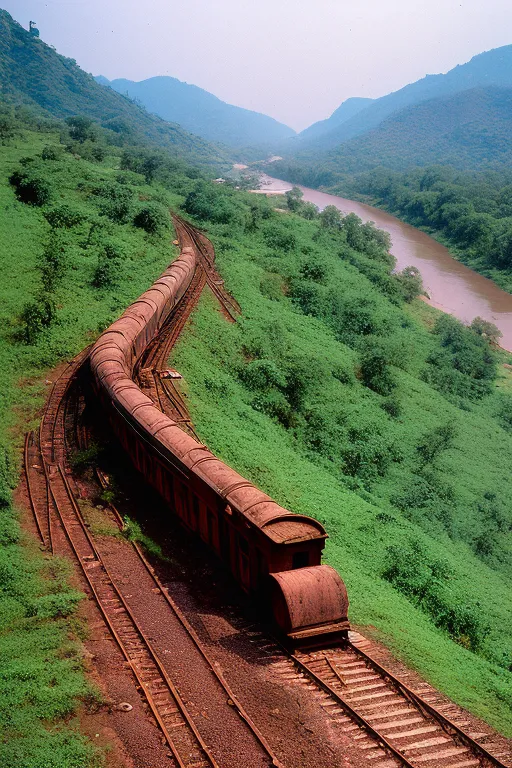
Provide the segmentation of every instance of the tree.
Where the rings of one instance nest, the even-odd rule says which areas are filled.
[[[320,214],[321,227],[330,230],[341,230],[343,225],[343,216],[339,209],[333,205],[328,205]]]
[[[168,227],[169,221],[169,214],[165,207],[160,203],[154,201],[148,203],[138,211],[133,220],[135,226],[142,229],[149,234],[158,234],[164,229]]]
[[[299,212],[301,205],[301,200],[303,196],[303,192],[299,188],[295,186],[291,190],[287,191],[285,195],[287,202],[287,206],[290,211],[295,212]]]
[[[79,143],[83,143],[87,140],[95,141],[97,139],[98,135],[97,127],[93,120],[84,116],[76,116],[72,117],[68,117],[65,121],[68,127],[70,138]]]
[[[473,319],[470,325],[471,330],[486,340],[492,345],[497,346],[499,345],[499,340],[503,335],[496,325],[479,317]]]

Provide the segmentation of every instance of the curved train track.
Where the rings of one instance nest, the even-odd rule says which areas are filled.
[[[43,414],[39,432],[27,434],[24,455],[27,493],[42,545],[50,552],[71,551],[110,631],[138,683],[179,768],[203,768],[222,765],[203,736],[143,623],[115,578],[85,522],[69,462],[68,434],[74,431],[76,443],[82,448],[88,447],[88,434],[80,418],[81,396],[77,385],[79,372],[89,352],[85,350],[70,363],[54,385]],[[247,632],[271,660],[272,674],[281,685],[307,686],[322,707],[333,728],[351,735],[361,752],[361,763],[383,768],[394,766],[437,768],[512,767],[512,755],[504,741],[488,728],[478,734],[464,730],[464,713],[457,707],[436,706],[436,692],[429,687],[423,695],[385,667],[368,650],[368,642],[360,637],[333,648],[306,653],[291,653],[259,629]],[[206,237],[177,216],[173,220],[181,245],[191,245],[199,255],[198,264],[190,286],[156,338],[146,348],[135,369],[136,382],[162,411],[178,421],[181,427],[197,438],[184,400],[174,383],[174,372],[167,368],[170,353],[207,284],[229,320],[234,320],[240,309],[215,271],[213,247]],[[157,576],[138,545],[132,546],[144,575],[153,586],[154,602],[166,622],[172,617],[181,642],[190,649],[191,663],[202,665],[205,674],[213,679],[230,712],[235,712],[249,735],[256,756],[254,764],[283,766],[268,739],[256,725],[219,666]],[[98,469],[98,479],[105,488],[109,482]],[[120,527],[124,522],[115,507],[111,507]]]

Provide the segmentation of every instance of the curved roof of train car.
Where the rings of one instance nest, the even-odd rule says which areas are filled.
[[[315,519],[286,510],[215,456],[208,449],[182,430],[175,422],[160,411],[132,380],[132,350],[135,342],[148,322],[157,314],[160,318],[169,299],[182,296],[188,286],[187,277],[192,276],[195,259],[192,249],[186,249],[156,282],[165,285],[171,292],[150,289],[128,308],[100,337],[92,349],[90,357],[92,371],[99,385],[108,391],[111,398],[137,421],[141,428],[217,492],[234,509],[240,512],[248,521],[276,543],[287,544],[327,537],[324,527]]]

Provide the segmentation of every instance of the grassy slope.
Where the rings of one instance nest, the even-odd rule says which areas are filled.
[[[98,256],[97,248],[81,249],[79,243],[85,234],[79,227],[69,234],[69,268],[58,291],[58,320],[32,347],[17,340],[19,310],[38,286],[38,275],[34,265],[50,230],[40,210],[18,202],[7,179],[22,157],[37,155],[46,144],[58,143],[58,136],[27,132],[0,150],[0,252],[2,275],[0,286],[0,638],[0,764],[5,768],[84,768],[97,758],[85,740],[66,722],[81,701],[94,695],[83,675],[79,647],[73,638],[74,611],[79,596],[68,587],[65,566],[43,556],[35,545],[20,535],[16,512],[9,504],[8,486],[16,485],[23,429],[41,407],[48,392],[45,382],[48,367],[75,354],[147,287],[165,267],[171,258],[168,232],[165,236],[150,238],[130,225],[111,225],[112,235],[124,244],[128,255],[119,286],[103,292],[90,284]],[[91,164],[65,154],[61,161],[47,163],[54,188],[53,204],[70,203],[92,218],[98,215],[94,202],[76,188],[79,182],[113,178],[115,171],[105,165]],[[155,191],[145,187],[142,177],[133,195],[151,196]]]
[[[404,658],[446,693],[508,734],[512,734],[512,717],[508,693],[512,679],[508,671],[454,643],[408,600],[381,578],[387,545],[397,543],[407,546],[411,537],[421,540],[432,554],[448,563],[452,571],[450,588],[459,602],[475,601],[492,629],[486,644],[489,654],[506,648],[512,624],[510,601],[510,578],[480,562],[462,541],[449,538],[439,525],[430,531],[409,521],[395,508],[389,518],[380,512],[391,509],[385,501],[396,487],[404,465],[394,465],[387,477],[375,484],[371,492],[352,492],[337,469],[307,454],[291,433],[251,406],[252,396],[236,376],[243,362],[242,348],[258,329],[284,328],[287,341],[294,351],[335,362],[354,364],[354,352],[338,342],[321,321],[298,313],[286,297],[274,302],[262,296],[259,287],[270,252],[256,237],[238,234],[230,242],[222,228],[211,227],[210,234],[218,247],[218,263],[227,283],[242,305],[244,319],[234,327],[224,323],[211,299],[205,297],[186,338],[180,344],[175,363],[185,377],[194,421],[208,446],[287,507],[315,516],[325,524],[330,535],[325,560],[337,567],[348,585],[353,623],[369,626]],[[457,479],[457,488],[468,500],[468,510],[482,486],[499,487],[510,501],[512,490],[508,469],[512,440],[491,417],[495,406],[491,397],[464,413],[419,379],[414,371],[397,371],[403,414],[395,428],[409,461],[419,438],[434,425],[455,419],[460,429],[455,448],[448,451],[443,462],[443,472]],[[339,385],[338,397],[372,410],[376,396],[359,385]],[[422,359],[431,337],[415,318],[412,357]],[[338,272],[340,287],[354,276],[339,260],[330,259],[330,267]],[[406,310],[414,317],[431,322],[431,310],[419,304]],[[316,225],[294,220],[304,242],[310,241]]]
[[[145,142],[149,145],[164,148],[169,153],[196,163],[221,163],[229,161],[223,149],[188,132],[175,123],[169,123],[152,114],[148,113],[129,99],[97,83],[92,76],[80,69],[74,60],[60,55],[42,40],[33,36],[13,20],[7,12],[0,9],[0,75],[2,96],[12,99],[14,103],[23,103],[43,109],[45,113],[60,118],[84,114],[112,128],[115,123],[115,131],[127,129],[127,137],[131,143]]]

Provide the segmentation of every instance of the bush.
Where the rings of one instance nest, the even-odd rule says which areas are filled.
[[[52,196],[52,187],[48,180],[39,175],[31,174],[30,171],[24,171],[18,170],[13,173],[9,180],[14,187],[19,200],[24,203],[40,207],[46,205],[50,200]]]
[[[43,253],[40,258],[39,265],[44,290],[48,294],[54,291],[58,284],[62,279],[66,271],[67,265],[67,256],[65,246],[61,238],[53,231]]]
[[[122,261],[125,256],[123,248],[116,243],[112,242],[107,242],[98,256],[98,262],[93,279],[93,285],[99,288],[114,287],[119,283]]]
[[[41,154],[41,158],[45,161],[56,161],[61,159],[62,155],[62,148],[56,146],[48,145],[43,148]]]
[[[271,300],[277,301],[283,298],[285,291],[285,284],[281,275],[274,273],[267,273],[260,279],[260,291],[262,295]]]
[[[41,332],[52,324],[56,316],[56,306],[52,296],[45,294],[38,299],[27,303],[24,307],[21,314],[21,319],[24,324],[24,331],[25,339],[28,344],[34,344]]]
[[[70,206],[64,204],[52,208],[44,212],[44,216],[52,228],[71,228],[80,224],[84,220],[84,216],[79,212],[71,208]]]
[[[364,385],[381,395],[388,396],[395,388],[397,384],[396,379],[389,367],[388,353],[383,346],[372,346],[363,353],[361,361],[361,377]]]
[[[394,276],[395,280],[398,282],[402,295],[406,302],[410,303],[411,301],[424,293],[423,283],[420,271],[415,266],[408,266]]]
[[[238,203],[234,197],[234,193],[229,190],[220,187],[212,183],[200,180],[195,187],[188,195],[183,206],[185,211],[201,220],[208,220],[218,223],[225,224],[233,222],[240,217],[240,210]]]
[[[422,544],[417,540],[411,540],[408,546],[400,545],[389,546],[386,551],[386,564],[381,576],[430,616],[436,626],[449,634],[456,642],[473,651],[478,650],[490,629],[481,619],[480,611],[478,605],[464,605],[459,595],[449,588],[449,581],[452,575],[446,562],[430,557]]]
[[[439,426],[426,434],[421,442],[416,449],[423,463],[432,464],[440,455],[444,451],[453,446],[454,441],[457,435],[457,429],[454,423],[447,423],[447,424]]]
[[[149,234],[158,234],[169,226],[169,211],[160,203],[154,202],[150,202],[140,209],[133,219],[133,224],[137,227],[142,229]]]
[[[273,388],[284,388],[286,385],[286,378],[275,363],[271,360],[259,359],[249,363],[240,371],[240,378],[247,388],[252,390],[267,391]]]
[[[265,243],[271,248],[288,252],[294,250],[297,246],[297,239],[295,234],[292,230],[281,224],[274,223],[266,226],[263,235]]]

